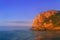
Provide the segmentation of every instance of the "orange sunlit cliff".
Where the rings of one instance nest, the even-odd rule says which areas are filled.
[[[32,26],[32,30],[60,30],[60,11],[54,10],[50,10],[42,12],[37,15],[36,16],[33,21]]]

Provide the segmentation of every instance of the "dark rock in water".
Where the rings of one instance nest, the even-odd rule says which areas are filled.
[[[50,10],[42,12],[38,14],[37,14],[33,21],[32,26],[32,30],[60,30],[60,11],[56,10]]]

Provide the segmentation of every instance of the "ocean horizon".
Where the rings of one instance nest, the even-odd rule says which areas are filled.
[[[12,27],[8,26],[10,27],[5,26],[1,26],[0,29],[0,40],[60,40],[60,31],[33,31],[29,29],[32,27],[24,26],[26,27],[18,26]]]
[[[0,26],[0,31],[7,31],[18,30],[28,30],[32,27],[30,26]]]

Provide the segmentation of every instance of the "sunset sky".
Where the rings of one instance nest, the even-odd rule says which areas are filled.
[[[16,25],[23,26],[30,26],[31,24],[31,22],[36,15],[37,14],[42,11],[54,9],[55,10],[60,10],[60,0],[0,0],[0,26],[7,25],[11,26],[9,25],[18,26]]]

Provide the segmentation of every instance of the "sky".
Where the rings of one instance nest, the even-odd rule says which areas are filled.
[[[10,26],[11,25],[16,26],[20,25],[18,26],[24,26],[22,25],[27,26],[31,25],[32,20],[33,20],[36,15],[37,14],[42,11],[54,9],[55,10],[60,10],[60,0],[0,0],[0,26],[5,25],[9,25]]]

